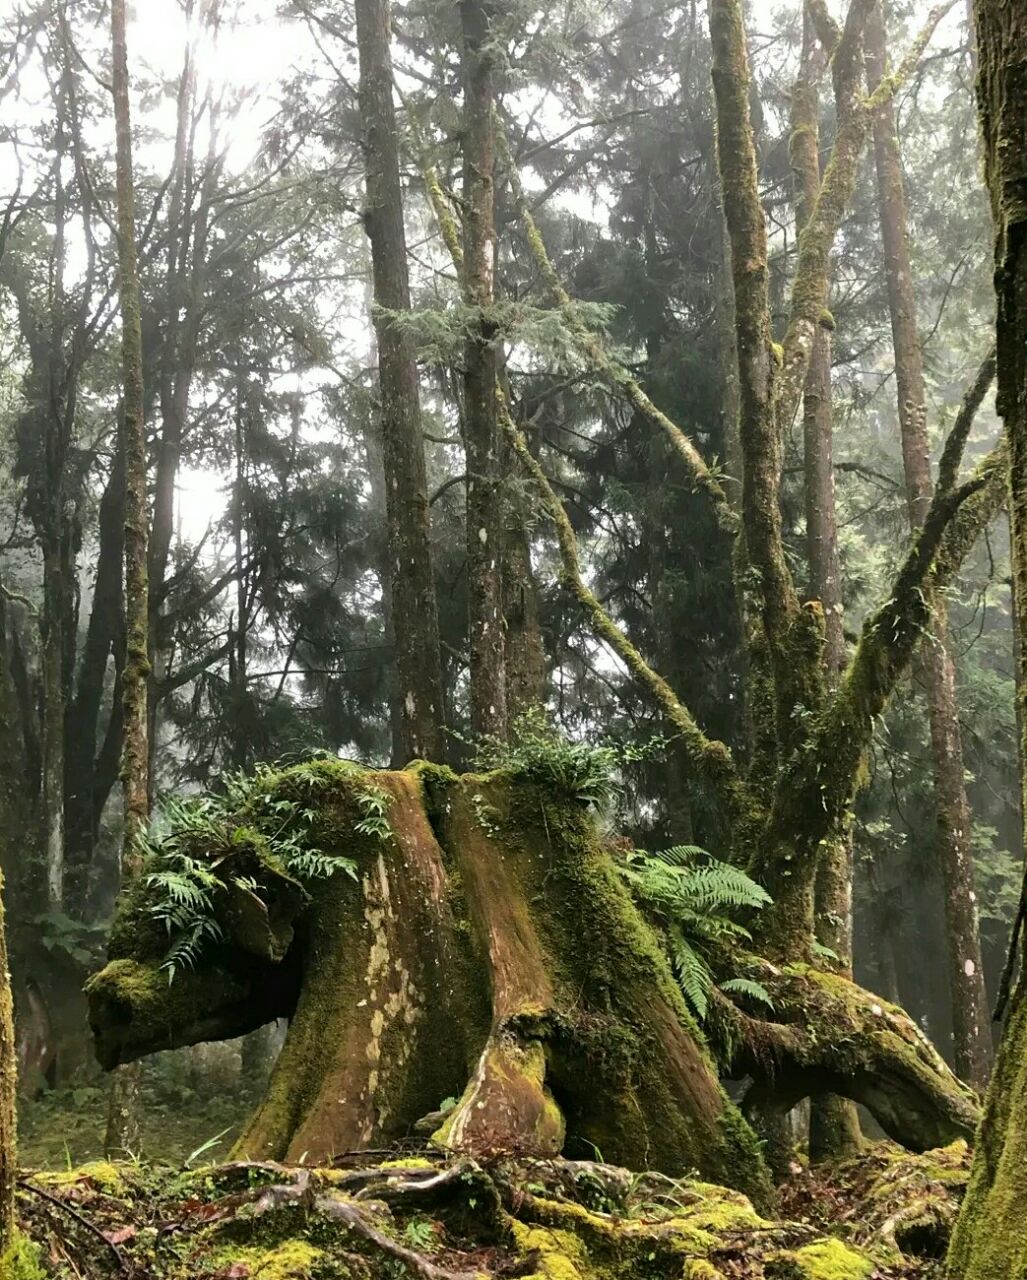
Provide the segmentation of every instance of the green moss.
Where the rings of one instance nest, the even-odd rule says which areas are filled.
[[[767,1258],[765,1269],[768,1280],[853,1280],[868,1280],[875,1270],[874,1263],[839,1240],[830,1239],[815,1242],[793,1251],[784,1251]]]
[[[17,1231],[13,1239],[0,1256],[0,1279],[5,1280],[47,1280],[41,1261],[41,1251],[39,1246]]]
[[[110,1195],[124,1194],[126,1187],[122,1171],[113,1163],[106,1161],[96,1161],[81,1165],[73,1169],[35,1175],[37,1181],[52,1187],[67,1187],[86,1182],[90,1183],[99,1190]]]
[[[231,1248],[220,1251],[216,1256],[216,1267],[225,1270],[234,1265],[244,1266],[249,1280],[313,1280],[320,1272],[324,1256],[321,1250],[302,1240],[290,1239],[270,1247],[249,1247]]]
[[[514,1220],[512,1227],[515,1243],[526,1254],[537,1253],[539,1260],[536,1276],[541,1280],[582,1280],[598,1275],[585,1256],[580,1241],[570,1232],[525,1225]]]

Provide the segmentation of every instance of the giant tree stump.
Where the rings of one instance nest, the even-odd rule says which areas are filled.
[[[123,897],[112,933],[109,964],[88,984],[91,1018],[100,1062],[108,1069],[156,1050],[242,1034],[282,1015],[290,1018],[290,1030],[264,1099],[241,1135],[237,1151],[251,1158],[316,1161],[401,1138],[420,1120],[454,1098],[435,1140],[458,1151],[547,1156],[561,1152],[675,1174],[693,1171],[767,1201],[770,1180],[755,1135],[724,1092],[700,1032],[685,1006],[664,953],[604,851],[586,805],[536,781],[499,774],[460,777],[430,765],[372,775],[332,760],[282,771],[267,788],[263,813],[243,814],[228,848],[205,851],[226,886],[217,903],[223,938],[171,981],[161,967],[169,940],[152,915],[152,892],[144,878]],[[356,860],[357,879],[340,872],[302,887],[268,854],[257,833],[282,797],[317,807],[312,838],[321,850]],[[370,784],[389,793],[388,833],[359,831],[361,794]],[[260,886],[250,894],[233,883],[242,873]]]

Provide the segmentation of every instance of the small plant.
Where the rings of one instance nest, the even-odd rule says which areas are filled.
[[[710,951],[718,944],[750,940],[750,934],[734,916],[744,911],[760,910],[771,901],[766,892],[740,869],[717,859],[696,845],[678,845],[656,854],[631,851],[619,868],[641,908],[662,927],[683,995],[700,1020],[705,1020],[710,1008],[711,994],[715,987],[724,994],[741,996],[771,1006],[769,994],[759,982],[739,976],[716,984],[709,960]]]
[[[606,809],[615,802],[618,792],[618,769],[620,754],[614,745],[572,741],[551,724],[543,708],[533,708],[524,713],[513,725],[509,742],[486,742],[478,750],[477,763],[486,769],[503,768],[600,810]]]
[[[437,1233],[434,1223],[427,1219],[419,1217],[411,1219],[405,1226],[403,1233],[405,1242],[414,1249],[423,1252],[431,1251],[438,1243]]]
[[[363,815],[356,825],[356,831],[382,842],[391,840],[392,832],[387,814],[391,803],[391,797],[382,787],[368,783],[357,795],[357,801]]]

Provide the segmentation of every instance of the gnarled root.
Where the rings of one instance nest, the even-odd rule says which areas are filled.
[[[912,1019],[903,1011],[844,978],[804,965],[777,967],[755,956],[747,962],[746,973],[767,988],[774,1012],[765,1020],[733,1010],[722,1011],[730,1047],[730,1072],[753,1077],[745,1108],[771,1113],[789,1110],[806,1096],[829,1093],[847,1097],[866,1106],[889,1136],[910,1150],[919,1152],[973,1137],[980,1115],[977,1097],[970,1088],[958,1080]]]

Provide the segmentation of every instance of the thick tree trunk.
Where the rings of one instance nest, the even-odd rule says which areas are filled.
[[[117,235],[119,268],[118,283],[122,328],[122,363],[123,397],[121,424],[125,477],[124,516],[125,618],[125,656],[122,674],[123,720],[122,769],[124,808],[121,867],[124,879],[137,878],[141,864],[139,839],[148,821],[150,753],[148,735],[149,623],[147,472],[140,295],[135,230],[132,148],[126,32],[126,0],[111,0],[112,76],[116,138]],[[112,1083],[106,1138],[107,1151],[138,1151],[139,1070],[132,1066],[116,1075]]]
[[[986,1082],[992,1054],[971,849],[971,818],[964,780],[964,767],[947,612],[941,597],[934,597],[931,634],[920,652],[919,664],[926,688],[930,727],[939,854],[943,881],[956,1073],[981,1089]],[[908,241],[908,224],[894,113],[889,99],[874,115],[873,132],[882,237],[885,251],[887,292],[891,317],[902,450],[911,526],[915,532],[924,522],[933,490],[927,429],[927,403]],[[872,90],[887,74],[886,36],[880,6],[872,10],[866,29],[867,73]]]
[[[467,464],[466,532],[469,614],[470,718],[472,735],[504,739],[507,729],[501,572],[502,507],[497,397],[497,333],[486,312],[494,303],[494,271],[496,258],[495,211],[494,62],[491,28],[496,9],[488,0],[461,0],[464,102],[463,143],[463,194],[464,206],[463,281],[465,301],[481,311],[465,352],[463,423]]]
[[[1027,73],[1027,7],[1004,0],[978,0],[975,7],[979,72],[978,95],[985,149],[986,172],[995,223],[998,363],[998,408],[1009,438],[1013,576],[1021,635],[1027,634]],[[979,1134],[970,1182],[950,1250],[949,1273],[955,1280],[1020,1280],[1027,1268],[1027,1217],[1024,1213],[1024,1173],[1027,1161],[1027,969],[1022,963],[987,1098],[984,1120]],[[1021,653],[1019,697],[1027,686]],[[1023,794],[1027,798],[1027,775],[1023,776]]]
[[[411,309],[391,57],[389,0],[357,0],[356,22],[360,69],[360,95],[367,190],[366,227],[371,244],[378,353],[385,491],[388,524],[387,555],[402,737],[396,748],[403,759],[422,758],[440,761],[445,758],[445,721],[436,598],[432,562],[424,443],[421,429],[419,384],[414,337],[397,322],[397,314]]]

